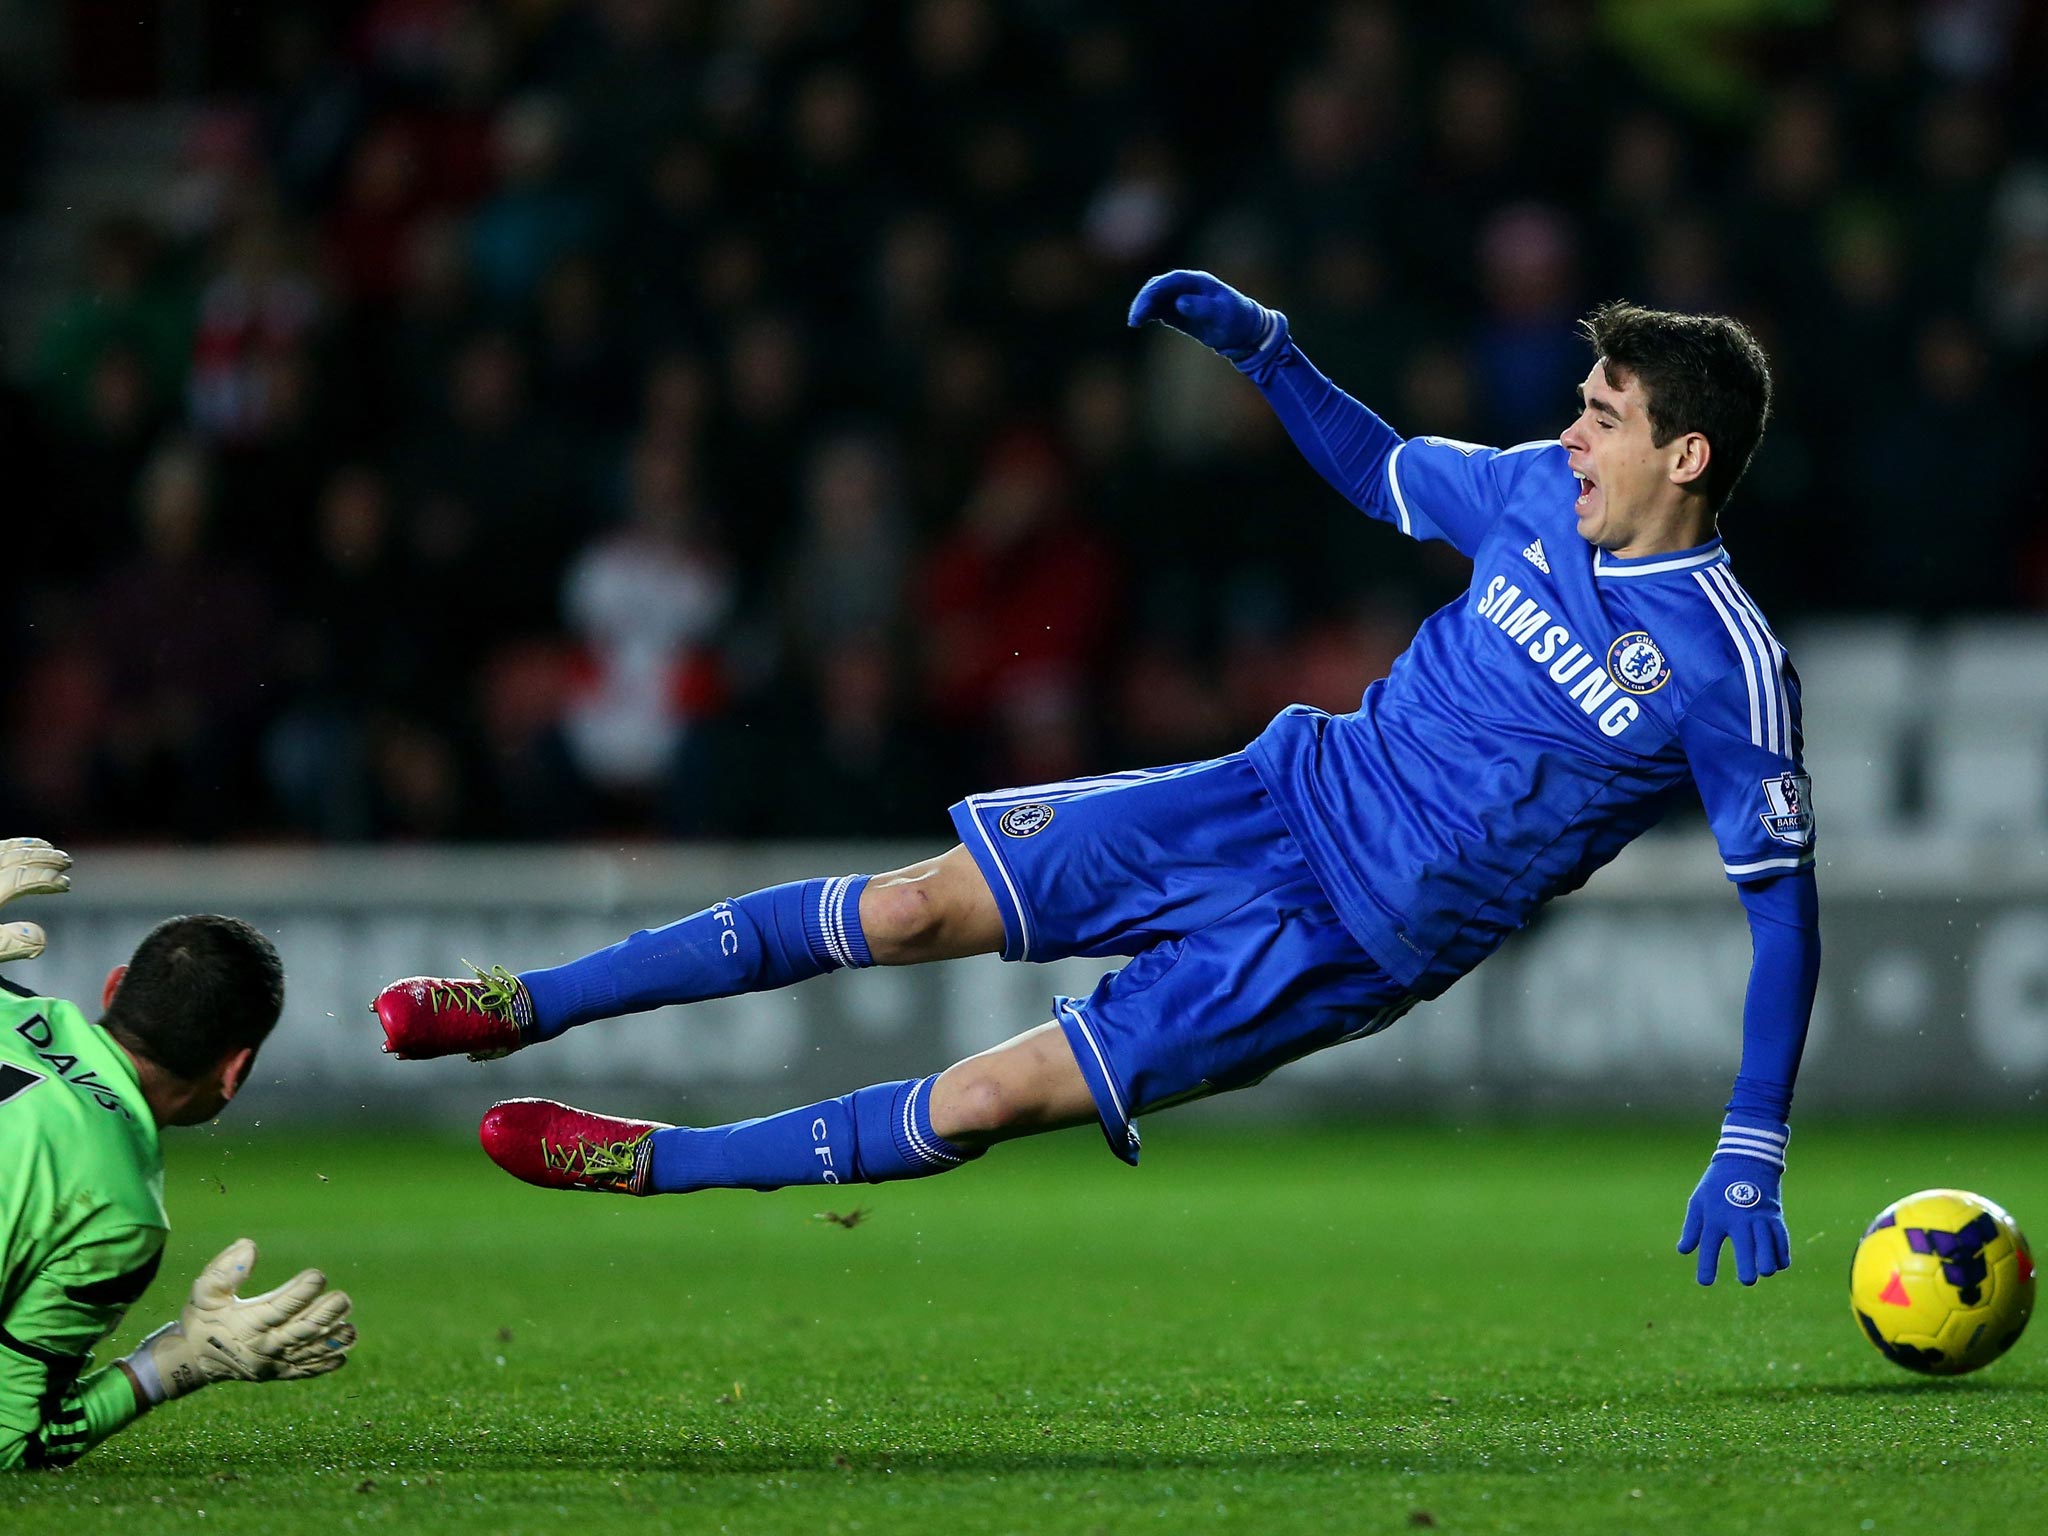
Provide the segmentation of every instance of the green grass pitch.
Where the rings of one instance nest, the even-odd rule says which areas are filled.
[[[68,1471],[0,1482],[0,1531],[263,1531],[980,1533],[1279,1532],[2007,1532],[2032,1527],[2048,1473],[2048,1323],[1981,1376],[1945,1383],[1906,1376],[1861,1341],[1844,1304],[1848,1255],[1864,1222],[1890,1199],[1925,1185],[1976,1187],[2048,1238],[2048,1127],[1802,1125],[1790,1175],[1794,1269],[1755,1288],[1698,1289],[1671,1245],[1711,1140],[1711,1119],[1674,1127],[1261,1131],[1189,1115],[1153,1118],[1141,1171],[1114,1163],[1092,1131],[1009,1147],[951,1177],[874,1189],[633,1201],[535,1192],[499,1175],[467,1141],[301,1137],[241,1121],[167,1137],[174,1236],[162,1277],[117,1344],[161,1320],[203,1258],[245,1231],[264,1243],[259,1281],[317,1261],[354,1294],[363,1339],[351,1368],[321,1383],[219,1388],[145,1420]],[[851,1230],[813,1213],[869,1211]]]

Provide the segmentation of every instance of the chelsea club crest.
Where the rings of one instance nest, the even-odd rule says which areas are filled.
[[[1649,694],[1662,687],[1671,677],[1670,666],[1662,651],[1644,630],[1627,632],[1615,640],[1607,656],[1606,669],[1615,683],[1626,692],[1638,695]]]
[[[1001,832],[1013,838],[1030,837],[1043,830],[1054,817],[1054,807],[1043,803],[1027,803],[1011,807],[1000,819],[998,823]]]

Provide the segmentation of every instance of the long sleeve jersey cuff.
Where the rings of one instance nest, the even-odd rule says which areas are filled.
[[[1241,372],[1254,377],[1268,368],[1288,346],[1290,333],[1287,317],[1280,310],[1264,309],[1265,322],[1258,340],[1248,349],[1242,352],[1223,348],[1222,353]]]
[[[85,1411],[89,1443],[96,1444],[115,1433],[140,1416],[143,1410],[128,1376],[118,1368],[110,1366],[85,1379],[77,1389]]]
[[[1744,1008],[1742,1064],[1728,1108],[1729,1114],[1771,1122],[1787,1121],[1816,991],[1821,953],[1816,881],[1810,867],[1772,879],[1738,886],[1738,894],[1748,915],[1754,955]]]
[[[117,1368],[108,1367],[78,1382],[54,1402],[46,1398],[39,1406],[42,1417],[33,1429],[10,1436],[0,1435],[0,1469],[63,1467],[134,1420],[142,1411],[128,1377]]]

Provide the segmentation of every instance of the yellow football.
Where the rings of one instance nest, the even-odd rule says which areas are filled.
[[[2002,1355],[2019,1338],[2031,1313],[2035,1294],[2034,1265],[2024,1236],[2004,1209],[1978,1195],[1955,1189],[1931,1189],[1905,1197],[1884,1209],[1866,1230],[1853,1256],[1850,1284],[1852,1310],[1865,1337],[1890,1360],[1907,1369],[1927,1374],[1958,1375],[1979,1369]]]

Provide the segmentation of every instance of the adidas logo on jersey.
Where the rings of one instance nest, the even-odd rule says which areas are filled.
[[[1545,574],[1551,574],[1551,570],[1541,544],[1540,537],[1531,543],[1522,553],[1535,567]]]

